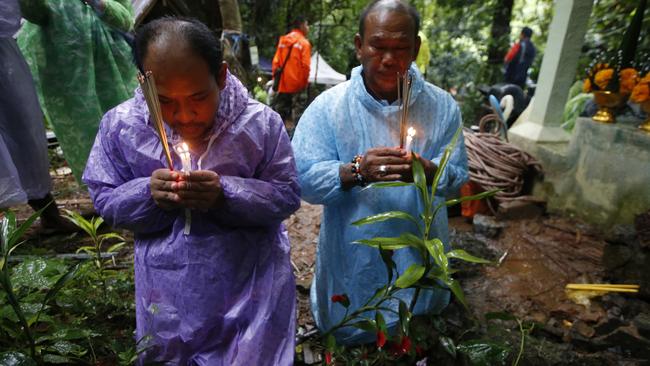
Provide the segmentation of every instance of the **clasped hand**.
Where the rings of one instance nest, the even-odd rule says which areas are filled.
[[[193,171],[189,173],[185,173],[174,171],[167,169],[158,169],[153,172],[150,181],[150,188],[152,197],[155,203],[164,210],[171,210],[180,208],[184,208],[206,210],[214,208],[223,202],[224,197],[219,175],[212,171],[207,170]]]
[[[360,165],[360,174],[369,182],[392,181],[399,180],[409,182],[413,181],[412,169],[413,159],[417,159],[422,163],[428,181],[435,173],[436,167],[432,162],[415,153],[411,154],[403,149],[395,148],[379,147],[381,148],[372,148],[367,151]]]

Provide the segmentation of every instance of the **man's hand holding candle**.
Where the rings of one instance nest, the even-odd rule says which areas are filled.
[[[193,171],[187,174],[167,169],[158,169],[152,173],[150,187],[151,193],[155,203],[163,209],[168,210],[183,208],[206,210],[217,207],[223,203],[224,198],[219,175],[215,172],[206,170],[198,171]]]

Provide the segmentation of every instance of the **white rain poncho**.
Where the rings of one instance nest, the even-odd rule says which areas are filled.
[[[422,208],[414,189],[410,187],[383,189],[364,189],[357,187],[344,192],[340,187],[339,166],[351,162],[355,155],[365,153],[369,148],[399,145],[398,106],[374,99],[366,90],[361,74],[361,66],[353,70],[351,79],[323,93],[307,108],[297,127],[293,143],[303,196],[307,202],[325,205],[321,226],[316,261],[316,270],[311,292],[311,304],[315,320],[320,330],[327,330],[340,321],[345,313],[344,307],[329,300],[333,294],[348,294],[351,303],[350,312],[359,307],[386,282],[386,271],[378,250],[361,245],[353,244],[354,240],[376,237],[392,237],[406,231],[417,232],[414,224],[399,220],[391,220],[376,224],[357,227],[349,225],[354,221],[378,213],[395,210],[405,211],[417,217]],[[424,81],[416,67],[412,64],[411,72],[414,77],[408,123],[418,131],[411,148],[437,165],[445,148],[461,125],[461,117],[457,104],[448,93]],[[436,203],[443,202],[445,193],[456,191],[468,178],[466,152],[461,138],[440,181]],[[448,290],[422,291],[414,312],[440,311],[449,301]],[[374,341],[374,335],[364,334],[358,329],[349,327],[336,334],[338,340],[347,343]],[[393,258],[401,274],[412,263],[419,260],[419,255],[411,249],[402,249],[395,252]],[[448,244],[447,214],[444,208],[438,213],[431,234]],[[413,290],[400,292],[400,297],[409,302],[413,295]],[[390,326],[398,320],[394,314],[383,313]]]

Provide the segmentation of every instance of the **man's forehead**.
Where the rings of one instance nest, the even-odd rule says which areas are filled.
[[[368,14],[365,20],[365,26],[366,30],[373,30],[377,33],[387,33],[394,34],[401,33],[412,33],[415,26],[414,21],[408,13],[391,9],[387,9],[377,8]]]

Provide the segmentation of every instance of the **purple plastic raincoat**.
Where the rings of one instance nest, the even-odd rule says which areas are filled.
[[[111,226],[133,230],[135,234],[135,259],[137,339],[150,336],[152,347],[140,361],[163,361],[175,365],[288,365],[293,364],[295,324],[295,284],[290,264],[288,235],[281,222],[300,206],[300,193],[292,150],[281,120],[271,109],[247,97],[247,91],[235,76],[228,75],[213,130],[204,144],[192,153],[192,170],[211,170],[220,174],[226,200],[225,207],[206,212],[192,211],[190,235],[183,234],[186,218],[183,211],[163,211],[152,200],[149,184],[152,172],[166,165],[161,145],[154,129],[141,90],[136,90],[136,96],[113,109],[104,116],[83,177],[90,190],[96,209]],[[171,144],[178,144],[181,138],[168,128]],[[181,167],[180,157],[174,156],[175,167]]]

